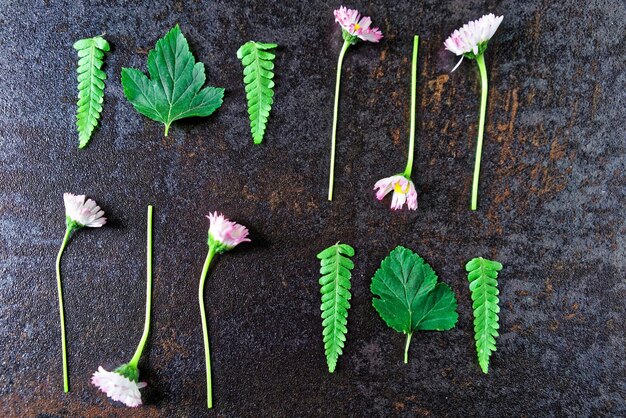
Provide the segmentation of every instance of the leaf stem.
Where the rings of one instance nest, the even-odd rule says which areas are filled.
[[[147,340],[149,334],[151,314],[152,284],[152,243],[153,207],[149,204],[147,214],[147,231],[146,262],[147,279],[146,292],[146,308],[144,328],[143,333],[138,346],[132,358],[128,364],[137,367],[139,361]]]
[[[165,129],[164,136],[166,137],[168,136],[168,132],[170,127],[170,124],[165,124]]]
[[[407,364],[408,362],[408,353],[411,340],[412,336],[412,333],[408,333],[407,336],[404,354],[404,363]]]
[[[410,132],[408,156],[408,161],[404,173],[403,173],[406,178],[410,178],[412,173],[414,154],[415,132],[415,122],[416,100],[416,90],[417,68],[418,49],[419,41],[419,36],[415,35],[414,37],[412,63],[411,76],[411,104],[410,127]]]
[[[350,45],[349,41],[345,40],[340,53],[338,61],[336,77],[336,84],[334,101],[333,122],[332,128],[331,151],[330,166],[329,183],[328,200],[332,202],[333,195],[334,173],[336,142],[336,134],[338,113],[339,99],[341,75],[342,64],[345,53]]]
[[[481,99],[479,119],[478,133],[473,180],[471,202],[471,210],[475,211],[477,209],[479,176],[480,170],[485,118],[487,101],[488,87],[488,83],[487,72],[484,59],[484,54],[481,54],[476,57],[476,61],[478,66],[481,78]]]
[[[202,325],[205,354],[206,375],[207,389],[207,408],[212,409],[212,389],[211,374],[210,351],[208,335],[207,324],[204,301],[204,286],[208,270],[211,262],[215,254],[215,251],[213,247],[209,247],[209,249],[203,268],[200,280],[198,296],[199,300],[200,310]]]
[[[60,316],[61,337],[62,353],[62,359],[63,381],[64,392],[69,392],[69,382],[67,362],[67,355],[66,338],[65,325],[64,310],[63,297],[61,273],[60,266],[61,268],[61,257],[66,247],[73,229],[68,226],[65,233],[64,238],[57,256],[56,263],[56,273],[58,296]]]

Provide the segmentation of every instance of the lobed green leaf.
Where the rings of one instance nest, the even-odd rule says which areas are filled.
[[[450,329],[455,325],[458,319],[456,297],[450,287],[443,283],[437,283],[438,278],[432,267],[425,262],[423,258],[404,247],[398,246],[384,259],[373,277],[370,289],[374,296],[372,303],[376,310],[387,325],[398,332],[407,334],[409,344],[412,333],[419,330],[431,330],[442,331]]]
[[[161,39],[157,41],[155,48],[148,53],[148,67],[149,77],[136,69],[122,68],[122,83],[125,96],[137,111],[150,119],[163,123],[165,128],[166,137],[171,123],[177,120],[194,116],[201,117],[209,116],[222,105],[224,89],[209,86],[202,88],[206,80],[204,64],[196,61],[190,50],[187,41],[182,34],[178,24]]]

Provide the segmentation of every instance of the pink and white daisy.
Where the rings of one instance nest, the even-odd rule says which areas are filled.
[[[488,14],[475,21],[471,21],[459,29],[455,30],[447,39],[444,43],[446,49],[454,53],[458,56],[461,55],[461,59],[454,68],[453,71],[459,66],[466,54],[470,54],[469,58],[473,58],[483,53],[487,43],[495,33],[497,29],[503,20],[503,16],[496,16],[493,14]]]
[[[74,195],[70,193],[63,193],[66,216],[70,222],[71,220],[80,227],[101,227],[106,223],[106,219],[104,216],[104,211],[91,199],[87,199],[85,202],[86,195]]]
[[[96,372],[92,375],[91,383],[97,387],[109,397],[115,401],[119,401],[130,407],[136,407],[142,405],[141,394],[138,390],[147,386],[146,382],[135,382],[124,376],[116,372],[109,372],[100,366]]]
[[[400,210],[406,202],[408,209],[413,210],[417,210],[417,192],[413,182],[402,175],[395,175],[390,177],[379,180],[374,186],[374,190],[377,190],[376,196],[378,200],[382,200],[387,194],[393,191],[391,210]]]
[[[223,252],[231,249],[243,242],[248,242],[252,241],[248,238],[249,232],[246,227],[231,221],[217,212],[215,212],[205,216],[210,220],[209,237],[209,245],[217,245],[216,252]]]
[[[61,259],[66,247],[73,232],[84,227],[102,227],[106,222],[106,218],[104,218],[104,211],[91,199],[85,201],[85,195],[75,195],[65,192],[63,196],[64,200],[66,219],[66,229],[64,237],[56,259],[56,274],[60,312],[62,351],[63,382],[64,392],[69,392],[69,376],[67,366],[67,353],[65,333],[65,323],[63,305],[63,299],[61,269]]]
[[[214,212],[205,216],[210,220],[210,225],[208,233],[208,253],[202,271],[198,292],[204,342],[206,372],[207,408],[211,409],[213,404],[210,353],[208,333],[204,300],[204,287],[209,267],[214,255],[230,250],[241,243],[251,241],[248,237],[249,232],[246,227],[231,221],[218,212]]]
[[[358,37],[362,40],[376,43],[380,41],[383,37],[382,33],[378,27],[371,27],[371,18],[366,16],[362,18],[360,14],[357,10],[351,9],[341,6],[340,8],[334,11],[335,20],[349,35]]]

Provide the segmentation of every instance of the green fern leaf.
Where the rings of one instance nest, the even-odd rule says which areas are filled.
[[[473,301],[475,338],[478,360],[481,368],[484,373],[488,373],[489,360],[493,351],[496,351],[496,342],[495,338],[498,337],[499,321],[498,314],[500,310],[499,305],[497,282],[498,272],[504,267],[499,262],[488,260],[481,257],[473,259],[467,263],[465,268],[468,272],[468,278],[470,285],[471,296]]]
[[[320,272],[322,276],[319,281],[321,287],[323,338],[328,367],[330,374],[334,372],[338,358],[343,352],[344,344],[346,339],[348,310],[350,306],[349,301],[351,297],[350,288],[351,271],[354,267],[353,263],[348,257],[354,256],[354,249],[346,244],[338,243],[320,252],[316,257],[321,260]]]
[[[244,67],[244,78],[245,90],[247,95],[248,109],[252,136],[254,144],[260,144],[264,136],[267,122],[273,101],[274,92],[273,88],[275,84],[273,80],[274,74],[273,72],[275,55],[267,50],[277,48],[276,44],[249,41],[240,47],[237,53],[237,57],[241,60]]]
[[[110,47],[107,41],[100,36],[90,38],[82,39],[73,44],[73,48],[77,50],[79,59],[77,68],[78,92],[78,97],[76,119],[77,130],[79,135],[79,148],[84,148],[89,143],[92,134],[98,123],[102,109],[102,105],[104,98],[104,93],[106,74],[102,69],[103,64],[104,52],[109,51]]]

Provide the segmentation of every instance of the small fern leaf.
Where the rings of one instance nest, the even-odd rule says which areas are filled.
[[[338,358],[343,352],[344,344],[346,340],[348,310],[350,306],[351,270],[355,267],[349,257],[354,256],[354,249],[346,244],[338,243],[320,252],[316,257],[321,260],[320,272],[322,276],[319,281],[321,288],[321,304],[323,332],[323,339],[329,372],[334,373]]]
[[[496,342],[495,338],[498,337],[499,321],[498,313],[500,312],[497,283],[498,272],[504,267],[499,262],[486,259],[480,257],[473,259],[466,264],[466,268],[468,275],[469,285],[473,302],[474,318],[474,326],[477,355],[480,367],[484,373],[488,373],[489,361],[492,352],[496,351]]]
[[[107,41],[99,35],[97,37],[82,39],[74,43],[73,47],[77,50],[79,59],[77,68],[78,92],[78,97],[76,119],[77,130],[79,135],[79,148],[84,148],[89,143],[92,134],[98,123],[102,109],[102,105],[104,98],[104,93],[106,74],[102,69],[103,64],[104,52],[109,51],[110,47]]]
[[[267,51],[277,47],[277,44],[249,41],[240,47],[237,52],[237,56],[242,62],[244,69],[243,74],[248,106],[248,110],[252,137],[255,144],[260,144],[263,140],[269,115],[273,101],[274,92],[273,89],[275,84],[273,80],[274,76],[273,70],[275,54]]]

